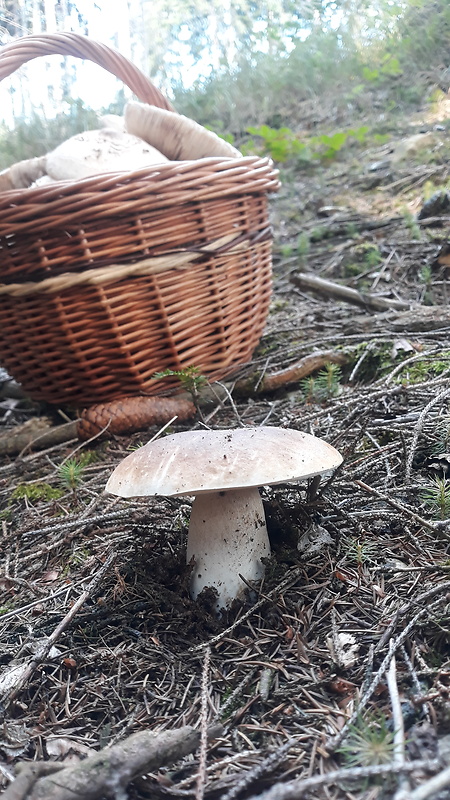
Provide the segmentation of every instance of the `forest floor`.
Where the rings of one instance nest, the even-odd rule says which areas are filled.
[[[149,440],[158,429],[81,445],[73,441],[48,450],[3,457],[0,467],[1,542],[0,615],[0,785],[16,800],[32,797],[13,778],[17,762],[51,762],[81,770],[85,759],[107,745],[124,743],[133,732],[175,732],[184,725],[200,730],[220,722],[203,748],[176,749],[121,792],[119,778],[104,780],[104,795],[86,793],[74,784],[70,797],[188,798],[285,800],[305,796],[340,800],[397,798],[436,796],[426,782],[450,766],[450,485],[445,481],[450,464],[450,337],[448,228],[450,209],[438,204],[427,218],[417,219],[426,196],[449,185],[449,123],[422,114],[397,129],[385,144],[350,148],[335,161],[309,169],[281,168],[282,190],[271,200],[274,229],[274,294],[266,331],[246,374],[258,372],[260,384],[250,398],[232,392],[203,413],[208,425],[218,428],[265,424],[296,428],[324,438],[342,452],[344,465],[312,495],[304,484],[262,489],[273,553],[257,596],[235,604],[225,617],[216,618],[207,597],[194,603],[189,597],[185,554],[189,498],[122,501],[102,493],[107,477],[131,447]],[[1,400],[2,433],[44,410],[26,400]],[[394,157],[398,143],[421,131],[433,132],[426,148],[399,161]],[[300,380],[303,357],[318,352],[323,368]],[[68,480],[67,461],[88,450],[91,455]],[[288,368],[276,390],[265,390],[263,378]],[[350,303],[335,296],[336,283],[360,292]],[[302,284],[301,272],[327,281],[320,291]],[[195,423],[171,426],[173,431],[199,426]]]

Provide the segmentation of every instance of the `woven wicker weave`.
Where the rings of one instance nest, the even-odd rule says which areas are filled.
[[[222,377],[249,360],[264,328],[271,291],[271,239],[267,208],[267,194],[278,189],[277,173],[267,159],[248,157],[240,159],[214,158],[168,163],[130,173],[110,173],[74,182],[62,182],[35,188],[0,193],[0,362],[35,399],[78,406],[129,395],[154,394],[166,389],[167,381],[152,380],[153,373],[169,368],[177,371],[193,364],[212,379]],[[124,81],[142,101],[170,109],[170,104],[130,62],[105,46],[74,34],[52,34],[22,38],[0,50],[0,80],[27,60],[51,53],[89,58]]]

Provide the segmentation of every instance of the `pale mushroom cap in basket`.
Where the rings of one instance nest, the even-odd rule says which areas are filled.
[[[113,128],[104,128],[100,130],[90,130],[76,135],[65,141],[46,156],[46,172],[54,180],[77,180],[104,172],[125,171],[134,171],[155,164],[167,162],[167,158],[154,147],[137,137]]]
[[[335,469],[342,461],[342,457],[337,450],[325,441],[300,431],[267,426],[256,428],[242,428],[234,430],[205,430],[181,432],[149,443],[130,454],[118,465],[106,484],[106,492],[126,497],[154,495],[173,496],[275,484],[301,480]]]

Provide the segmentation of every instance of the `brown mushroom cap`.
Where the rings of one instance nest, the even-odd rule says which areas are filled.
[[[295,430],[267,426],[255,428],[241,428],[233,430],[204,430],[181,432],[150,442],[129,455],[116,467],[105,487],[107,492],[125,497],[156,495],[166,496],[189,495],[222,490],[269,485],[301,480],[332,470],[342,462],[342,457],[335,448],[324,441],[311,435]]]

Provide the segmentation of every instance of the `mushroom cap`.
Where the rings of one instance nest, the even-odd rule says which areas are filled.
[[[76,180],[100,173],[118,171],[135,171],[147,166],[167,162],[167,158],[154,147],[137,137],[113,128],[103,128],[99,130],[91,130],[78,134],[63,142],[46,156],[46,172],[53,180]]]
[[[289,482],[308,478],[336,468],[343,461],[340,453],[328,443],[311,435],[296,430],[265,426],[254,428],[242,428],[230,430],[200,430],[177,433],[148,443],[126,457],[116,468],[110,477],[105,488],[107,492],[124,497],[159,495],[163,496],[194,495],[200,493]]]

